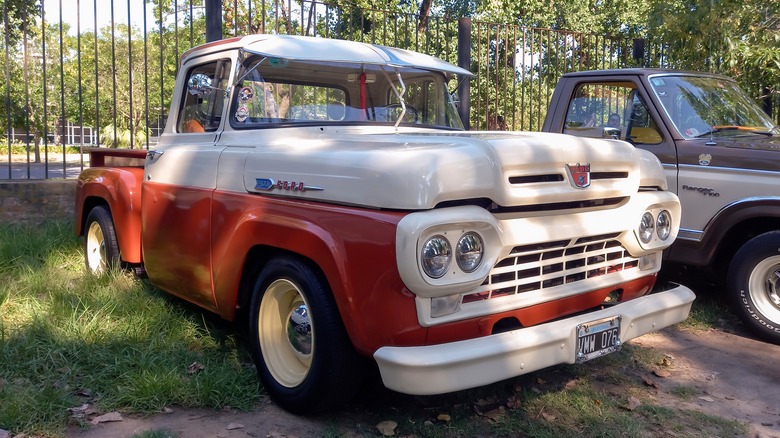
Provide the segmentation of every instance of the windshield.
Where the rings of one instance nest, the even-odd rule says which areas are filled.
[[[447,90],[448,81],[443,73],[407,67],[402,68],[343,62],[315,62],[253,56],[243,62],[232,90],[230,117],[231,126],[238,129],[311,124],[373,124],[463,129],[462,122]]]
[[[734,81],[725,78],[705,76],[658,76],[650,78],[651,87],[671,121],[684,138],[694,138],[722,133],[751,134],[766,134],[775,133],[774,124],[771,120],[738,86]]]

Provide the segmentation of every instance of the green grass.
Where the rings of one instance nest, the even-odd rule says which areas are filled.
[[[69,425],[89,427],[88,419],[75,416],[68,409],[90,404],[99,414],[115,411],[145,414],[159,412],[167,406],[252,409],[263,396],[251,360],[241,344],[235,327],[155,289],[147,282],[119,273],[96,277],[85,273],[80,241],[74,237],[71,224],[57,223],[39,227],[4,226],[0,231],[0,429],[42,437],[61,437]],[[430,438],[462,436],[603,437],[654,437],[669,429],[679,436],[733,436],[745,433],[743,425],[695,412],[657,406],[641,376],[647,375],[664,359],[661,352],[627,343],[620,352],[580,365],[559,366],[481,388],[431,397],[404,396],[384,389],[376,380],[369,383],[359,397],[339,412],[328,415],[332,422],[320,432],[322,437],[355,436],[377,436],[376,424],[390,418],[398,423],[396,435]],[[718,307],[696,300],[693,314],[710,315],[689,326],[694,329],[722,319]],[[171,438],[177,436],[166,430],[152,430],[136,438]],[[691,388],[679,387],[670,391],[681,399],[693,396]],[[203,371],[190,375],[187,368],[196,361],[204,366]],[[632,410],[625,408],[632,397],[642,402]]]
[[[170,405],[216,408],[227,406],[248,410],[260,399],[261,393],[251,360],[237,341],[237,336],[230,327],[215,321],[124,273],[96,277],[85,273],[80,246],[69,224],[52,224],[40,228],[4,227],[0,232],[0,408],[0,428],[16,433],[57,435],[73,420],[68,409],[87,403],[104,412],[115,410],[145,413],[157,412]],[[188,366],[195,362],[203,364],[203,370],[190,376]]]

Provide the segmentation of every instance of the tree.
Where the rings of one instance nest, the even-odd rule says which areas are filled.
[[[29,23],[33,22],[34,17],[40,16],[41,12],[41,0],[0,0],[0,27],[5,35],[5,39],[4,43],[10,47],[15,46],[19,43],[23,36],[24,30]]]

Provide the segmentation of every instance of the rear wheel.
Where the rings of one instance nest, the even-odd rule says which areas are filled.
[[[91,210],[87,218],[85,226],[86,233],[84,244],[84,250],[86,266],[88,270],[94,274],[100,274],[119,266],[120,257],[114,224],[110,212],[107,207],[101,206],[97,206]]]
[[[727,283],[729,293],[737,313],[747,325],[761,337],[773,343],[780,344],[780,231],[772,231],[758,236],[750,240],[737,251],[729,268]]]
[[[329,288],[322,274],[302,261],[292,257],[281,257],[270,261],[263,269],[256,282],[252,299],[249,329],[252,352],[259,376],[266,390],[275,402],[285,409],[295,413],[311,413],[326,410],[345,402],[354,395],[359,386],[360,378],[363,374],[363,362],[354,350],[348,338]]]

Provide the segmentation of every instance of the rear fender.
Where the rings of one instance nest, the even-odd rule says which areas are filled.
[[[118,167],[98,167],[84,170],[79,177],[77,185],[75,211],[75,221],[76,233],[79,237],[84,234],[85,221],[91,209],[98,205],[106,205],[110,210],[117,235],[117,239],[122,260],[129,263],[142,263],[141,246],[141,186],[144,170],[140,168]]]

